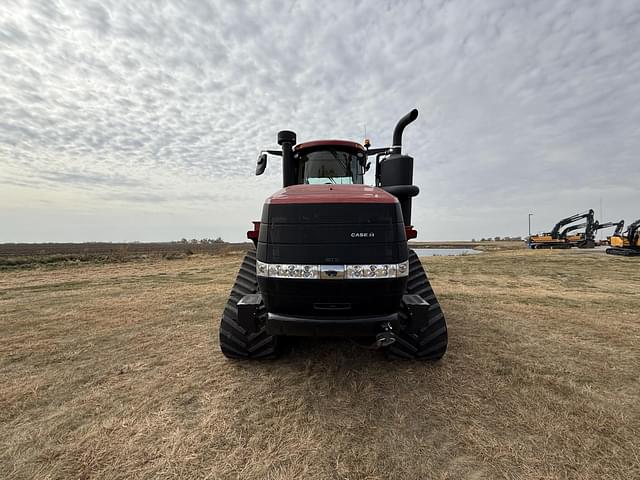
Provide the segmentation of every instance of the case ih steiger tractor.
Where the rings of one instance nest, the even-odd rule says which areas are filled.
[[[283,188],[265,200],[261,219],[247,235],[256,245],[244,258],[224,311],[220,326],[220,347],[225,356],[236,359],[263,359],[277,356],[285,336],[370,336],[374,344],[393,358],[439,360],[447,349],[447,329],[444,316],[424,270],[415,252],[408,248],[407,240],[418,236],[411,222],[411,199],[420,192],[413,184],[413,158],[402,153],[402,135],[406,126],[417,118],[419,111],[413,110],[401,119],[395,127],[392,147],[371,148],[367,139],[363,145],[352,141],[324,140],[296,144],[296,134],[291,131],[280,131],[277,136],[281,150],[266,150],[259,155],[256,175],[264,173],[268,155],[282,156]],[[364,175],[371,165],[367,158],[375,155],[375,186],[363,185]]]

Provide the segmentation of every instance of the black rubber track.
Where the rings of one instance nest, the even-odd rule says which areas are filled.
[[[529,248],[534,249],[567,249],[571,248],[571,245],[567,244],[565,245],[561,244],[551,245],[538,244],[534,244]]]
[[[256,250],[250,250],[244,258],[223,313],[220,325],[219,334],[221,351],[226,357],[236,359],[260,359],[275,358],[279,352],[278,337],[270,335],[263,330],[251,334],[237,323],[237,317],[238,313],[237,306],[238,301],[245,295],[258,292],[258,287],[256,277]],[[260,315],[266,315],[265,308],[261,307]]]
[[[443,313],[423,267],[416,253],[409,249],[409,274],[407,289],[407,294],[417,294],[430,304],[428,322],[416,333],[411,333],[405,330],[394,330],[397,341],[385,349],[387,356],[391,358],[427,360],[435,361],[440,359],[446,352],[448,340],[446,321]],[[403,321],[407,318],[407,311],[403,304],[399,315]]]
[[[610,248],[606,249],[606,253],[611,255],[626,256],[640,256],[640,250],[632,249],[633,248],[628,248],[612,247],[614,248]]]

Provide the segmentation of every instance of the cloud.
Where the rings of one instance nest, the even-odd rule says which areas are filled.
[[[414,106],[420,109],[420,119],[406,131],[406,150],[416,158],[416,180],[423,190],[414,207],[414,217],[426,238],[453,238],[524,233],[517,223],[534,209],[541,224],[595,206],[601,196],[615,216],[640,216],[633,208],[640,172],[640,82],[640,7],[636,2],[572,1],[511,2],[363,2],[347,5],[341,2],[254,2],[153,2],[79,1],[4,2],[0,7],[0,182],[32,191],[38,185],[37,201],[62,189],[94,197],[97,216],[113,202],[153,206],[172,198],[181,212],[202,208],[204,198],[219,207],[211,215],[240,207],[227,186],[236,184],[240,194],[250,190],[249,206],[259,215],[259,200],[276,188],[279,172],[273,161],[264,180],[250,177],[258,150],[274,144],[277,130],[295,128],[300,140],[328,137],[362,139],[365,127],[376,145],[388,144],[395,121]],[[240,239],[250,218],[237,216],[231,224],[225,218],[223,236]],[[105,240],[128,235],[117,225],[105,225]],[[21,225],[12,225],[19,240]]]
[[[137,182],[121,174],[101,173],[75,173],[51,171],[39,171],[38,178],[49,183],[56,184],[60,184],[65,186],[74,185],[92,188],[96,186],[124,187],[137,186]]]

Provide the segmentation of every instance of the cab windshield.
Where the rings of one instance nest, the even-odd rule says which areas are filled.
[[[298,184],[363,184],[364,180],[363,159],[363,154],[359,152],[360,158],[356,153],[347,151],[331,149],[322,149],[300,154],[298,160]]]

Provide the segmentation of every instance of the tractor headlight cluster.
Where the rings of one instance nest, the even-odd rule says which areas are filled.
[[[258,261],[256,263],[256,272],[258,276],[277,278],[288,278],[311,279],[315,279],[319,278],[319,270],[317,265],[282,264],[269,264]]]
[[[397,273],[397,265],[393,264],[373,264],[369,265],[346,265],[346,278],[351,279],[382,278],[395,278]]]
[[[333,277],[337,279],[375,279],[404,277],[408,276],[409,268],[408,260],[397,264],[377,264],[347,265],[333,266],[342,273]],[[308,279],[319,279],[321,271],[325,270],[325,266],[317,265],[283,264],[270,264],[256,260],[256,272],[258,276],[273,278]],[[331,270],[331,266],[327,266],[326,270]]]

